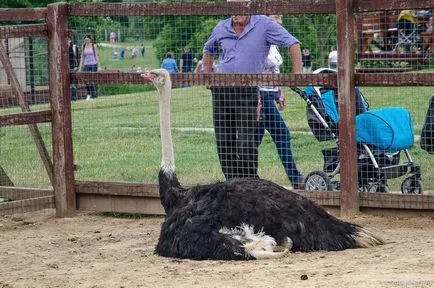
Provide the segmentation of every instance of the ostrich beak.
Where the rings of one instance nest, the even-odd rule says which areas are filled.
[[[153,83],[154,79],[154,75],[150,72],[146,72],[140,75],[144,80],[145,80],[149,82]]]

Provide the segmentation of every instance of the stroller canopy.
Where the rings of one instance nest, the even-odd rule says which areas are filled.
[[[412,121],[410,113],[406,109],[397,107],[395,108],[384,108],[365,112],[356,116],[356,142],[372,145],[378,149],[387,152],[394,152],[412,147],[414,143],[414,134]]]

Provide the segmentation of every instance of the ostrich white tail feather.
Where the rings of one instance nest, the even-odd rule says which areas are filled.
[[[218,231],[222,234],[228,235],[242,244],[246,254],[250,255],[256,259],[273,259],[280,258],[286,255],[290,250],[293,244],[292,240],[288,236],[284,247],[280,247],[276,246],[276,242],[274,238],[270,236],[265,234],[262,229],[255,233],[254,226],[243,223],[241,225],[234,228],[223,227]],[[274,251],[276,250],[281,250],[278,252]]]

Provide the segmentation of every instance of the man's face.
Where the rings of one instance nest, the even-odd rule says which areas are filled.
[[[234,25],[244,25],[248,23],[249,19],[249,15],[234,15],[236,16],[232,16],[232,20]],[[248,2],[248,0],[227,0],[227,2]]]
[[[235,15],[237,16],[232,16],[232,20],[235,26],[236,25],[244,25],[248,23],[249,19],[249,15]]]

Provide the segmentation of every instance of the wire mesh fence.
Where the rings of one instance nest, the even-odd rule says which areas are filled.
[[[204,46],[218,23],[229,17],[224,16],[160,16],[138,17],[130,16],[114,20],[110,18],[112,27],[103,26],[95,30],[86,32],[86,25],[78,27],[81,17],[75,17],[70,22],[70,28],[81,36],[89,32],[96,40],[101,61],[99,69],[109,71],[138,72],[163,66],[171,72],[181,72],[181,60],[188,59],[192,60],[182,72],[195,73],[199,75],[203,72],[203,52]],[[221,133],[214,130],[217,121],[236,121],[235,115],[242,112],[231,109],[218,120],[219,115],[213,114],[213,106],[217,105],[212,88],[199,85],[193,85],[187,81],[174,87],[172,91],[172,125],[175,138],[175,152],[179,174],[183,181],[190,184],[220,180],[224,179],[221,170],[230,169],[230,161],[225,157],[231,154],[228,141],[220,147],[215,142],[216,137],[228,138],[230,127],[224,126]],[[286,96],[286,110],[277,111],[279,105],[274,99],[269,102],[263,100],[262,107],[258,116],[259,123],[250,136],[256,138],[267,125],[266,133],[261,145],[256,144],[259,150],[258,171],[259,176],[286,185],[291,185],[291,176],[297,178],[297,172],[291,172],[288,162],[288,147],[283,147],[282,143],[291,143],[291,153],[295,159],[297,169],[305,176],[314,170],[324,170],[322,149],[337,146],[333,140],[325,143],[316,140],[308,123],[306,108],[306,102],[288,87],[280,87],[279,92]],[[304,73],[322,73],[331,71],[323,68],[336,69],[336,36],[335,15],[331,14],[318,15],[314,14],[304,15],[282,15],[282,26],[301,42]],[[401,106],[410,111],[412,117],[416,120],[414,124],[417,144],[427,104],[412,107],[416,97],[427,100],[431,93],[432,87],[395,89],[376,87],[364,87],[359,90],[363,93],[367,90],[371,109]],[[256,91],[224,91],[219,94],[240,99],[247,98],[257,102],[257,95],[266,94],[269,99],[279,85],[272,85]],[[290,55],[285,47],[278,47],[278,52],[282,58],[279,69],[280,73],[292,73],[292,64]],[[146,106],[154,105],[153,112],[158,113],[156,92],[142,96],[139,92],[136,99],[140,101],[146,98]],[[286,129],[281,130],[272,119],[281,115],[290,132],[291,142],[287,139]],[[413,159],[414,163],[429,162],[421,168],[424,182],[429,182],[430,171],[424,174],[425,166],[430,166],[429,156],[422,159]],[[115,92],[120,85],[105,85],[97,85],[103,98],[106,87]],[[219,62],[222,58],[215,57],[211,68],[219,73]],[[143,92],[150,87],[129,85],[128,89]],[[153,154],[154,172],[159,164],[159,156]],[[184,136],[185,143],[177,143],[177,133]],[[226,84],[220,82],[218,86],[236,86],[232,81]],[[319,133],[326,133],[326,127],[317,127]],[[204,175],[197,173],[208,168],[211,172]],[[424,63],[423,69],[429,72],[430,64]],[[246,157],[256,157],[255,152],[248,152]],[[154,140],[155,151],[159,151],[159,143]],[[110,98],[111,101],[116,101],[122,93]],[[82,37],[78,37],[76,41],[82,47]],[[365,64],[361,60],[357,65],[357,70]],[[394,184],[392,189],[398,191],[402,188]],[[322,87],[320,83],[305,89]],[[247,63],[237,63],[241,70]],[[154,114],[154,128],[159,118]],[[146,179],[155,180],[156,175],[152,175]],[[224,47],[219,47],[220,56],[224,51]],[[85,134],[86,127],[77,129]],[[147,125],[135,120],[136,125]],[[360,55],[357,48],[355,60]],[[360,171],[360,178],[363,178],[364,171]],[[100,105],[98,100],[91,105]],[[283,164],[279,157],[285,157]],[[128,104],[121,100],[123,107]],[[118,180],[128,180],[120,176]],[[257,108],[257,103],[250,106]],[[191,143],[187,140],[190,135]],[[419,55],[423,52],[414,52]],[[171,75],[176,78],[180,75]],[[202,145],[196,143],[207,143]]]
[[[88,72],[72,74],[71,93],[75,174],[75,180],[147,182],[156,183],[161,157],[159,122],[159,95],[153,85],[141,83],[140,73],[150,69],[163,68],[171,72],[172,82],[171,122],[174,141],[177,172],[183,184],[188,185],[212,182],[239,176],[258,176],[283,185],[303,188],[302,183],[309,179],[309,189],[339,190],[339,105],[335,78],[307,78],[313,75],[334,74],[339,65],[337,55],[336,15],[326,6],[321,6],[315,14],[292,14],[288,5],[279,19],[265,15],[240,13],[239,19],[248,21],[244,30],[237,31],[231,16],[240,3],[232,3],[234,8],[217,10],[210,5],[199,9],[200,3],[184,3],[181,10],[171,2],[144,7],[133,2],[127,6],[105,4],[89,5],[77,4],[69,6],[69,72]],[[420,148],[420,138],[433,87],[426,85],[430,78],[421,84],[426,86],[390,87],[397,78],[392,75],[386,87],[361,85],[357,90],[357,112],[387,113],[381,123],[358,119],[368,136],[377,138],[359,141],[356,155],[360,192],[400,192],[404,187],[408,193],[423,192],[415,188],[422,182],[424,193],[432,193],[434,157]],[[405,73],[411,82],[413,75],[432,72],[432,16],[431,7],[410,11],[411,19],[408,28],[400,25],[400,11],[391,10],[356,14],[354,23],[355,63],[356,79],[370,79],[370,73],[382,72]],[[47,39],[43,37],[8,38],[4,45],[27,100],[33,110],[47,110],[48,91]],[[2,138],[1,147],[2,168],[11,181],[21,186],[44,187],[48,178],[34,180],[13,171],[24,171],[5,152],[15,148],[13,142]],[[1,116],[22,111],[6,78],[0,67],[1,96]],[[299,84],[287,75],[293,72],[294,59],[289,48],[299,42],[301,72],[305,80]],[[385,136],[390,143],[406,135],[405,142],[393,147],[381,142]],[[13,127],[0,128],[3,135],[15,134]],[[20,156],[35,152],[25,148]],[[19,127],[24,141],[26,131]],[[5,31],[14,31],[11,24]],[[320,118],[311,108],[318,110]]]

